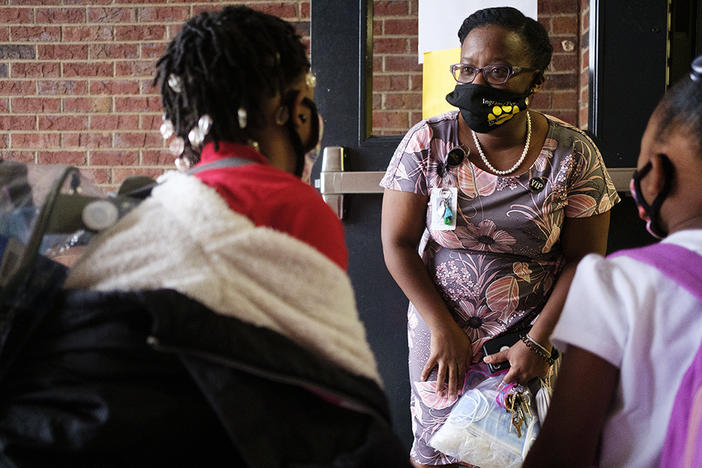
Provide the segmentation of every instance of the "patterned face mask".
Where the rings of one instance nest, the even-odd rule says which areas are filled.
[[[532,93],[531,89],[525,93],[520,94],[505,90],[476,84],[470,83],[466,84],[457,84],[453,92],[449,93],[446,97],[448,103],[460,109],[461,115],[468,126],[477,133],[487,133],[502,125],[519,113],[526,110],[529,102],[529,97]]]
[[[650,161],[639,170],[635,170],[630,181],[630,191],[638,208],[639,216],[642,220],[646,221],[646,229],[654,238],[661,239],[666,237],[668,233],[660,224],[660,207],[670,191],[672,185],[673,173],[673,166],[668,157],[664,154],[658,154],[661,159],[665,178],[664,185],[662,189],[651,204],[649,205],[644,198],[641,190],[640,181],[644,177],[650,172],[652,165]]]

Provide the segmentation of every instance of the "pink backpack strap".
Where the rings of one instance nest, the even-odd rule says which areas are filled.
[[[676,394],[661,455],[661,468],[693,468],[702,466],[702,345],[696,353],[690,366],[685,373]],[[702,303],[702,256],[676,244],[661,243],[646,247],[618,252],[609,257],[625,255],[647,264],[653,266],[691,293]]]
[[[702,256],[684,247],[669,243],[658,243],[645,247],[619,251],[608,256],[610,258],[621,256],[627,256],[641,262],[652,266],[687,290],[702,303]]]

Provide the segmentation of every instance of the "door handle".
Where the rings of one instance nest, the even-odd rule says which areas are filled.
[[[345,148],[340,146],[328,146],[323,149],[322,158],[322,165],[320,173],[320,178],[315,180],[315,187],[319,189],[325,201],[337,215],[339,219],[343,219],[343,204],[344,194],[357,194],[382,193],[384,189],[378,185],[386,172],[380,171],[344,171],[344,161],[346,154]]]

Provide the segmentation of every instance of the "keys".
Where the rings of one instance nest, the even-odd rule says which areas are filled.
[[[522,426],[527,422],[527,418],[531,418],[532,414],[529,408],[529,396],[521,392],[510,392],[505,398],[505,409],[511,413],[511,425],[516,431],[518,437],[521,438],[522,434]]]

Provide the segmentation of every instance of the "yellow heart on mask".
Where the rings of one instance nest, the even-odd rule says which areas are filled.
[[[511,106],[502,106],[502,110],[507,113],[511,113],[513,107]]]
[[[514,106],[512,113],[514,114],[518,114],[516,113],[520,112],[520,110],[518,106]]]
[[[492,110],[493,114],[497,116],[498,116],[502,113],[502,109],[498,106],[494,106]]]
[[[496,120],[496,116],[491,113],[489,113],[487,117],[489,122],[494,122],[492,121]]]

